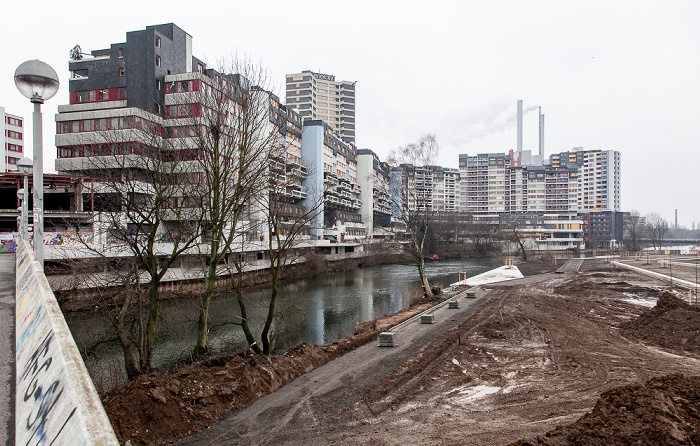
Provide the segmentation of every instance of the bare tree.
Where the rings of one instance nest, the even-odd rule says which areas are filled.
[[[242,320],[243,330],[256,353],[270,355],[274,333],[274,325],[281,316],[277,311],[277,301],[279,293],[279,286],[285,266],[303,259],[300,248],[305,240],[309,240],[311,224],[324,207],[323,194],[318,194],[318,199],[312,203],[310,198],[303,198],[306,194],[302,182],[307,174],[306,167],[301,164],[300,149],[288,142],[284,138],[280,138],[280,144],[270,156],[270,165],[278,166],[267,171],[268,192],[259,194],[255,204],[264,216],[266,250],[269,261],[270,295],[266,316],[260,335],[260,343],[252,342],[251,332],[247,319]],[[245,310],[246,301],[242,298],[238,301],[242,314]],[[277,127],[284,131],[287,123],[279,122]]]
[[[198,236],[199,225],[193,212],[180,201],[185,194],[185,187],[182,175],[187,170],[173,155],[179,149],[161,135],[160,117],[133,109],[125,109],[112,117],[83,121],[82,126],[88,130],[77,137],[83,143],[72,147],[77,165],[83,175],[94,177],[92,183],[87,185],[88,191],[95,196],[95,236],[93,244],[84,243],[84,248],[99,256],[109,268],[100,282],[91,277],[93,287],[118,286],[112,306],[111,320],[123,350],[127,375],[131,378],[151,370],[159,317],[160,297],[159,286],[176,259],[194,244]]]
[[[642,237],[645,230],[645,219],[641,216],[637,210],[632,210],[624,221],[624,237],[628,243],[630,249],[635,252],[639,250],[639,244],[638,240]]]
[[[523,261],[526,262],[528,261],[526,242],[526,236],[522,233],[520,221],[516,218],[512,218],[504,225],[502,229],[505,233],[504,238],[509,242],[515,243]]]
[[[653,247],[658,250],[662,248],[665,236],[669,229],[668,222],[661,217],[658,213],[651,213],[646,215],[646,230]]]
[[[264,69],[243,58],[234,60],[220,73],[212,69],[205,73],[189,73],[181,75],[184,79],[172,82],[178,93],[183,93],[175,112],[184,117],[185,127],[181,135],[190,141],[201,179],[198,186],[189,192],[200,202],[205,233],[204,243],[199,246],[204,282],[200,303],[197,341],[193,353],[198,358],[208,352],[209,310],[218,277],[227,274],[227,262],[238,262],[238,256],[230,256],[233,241],[245,234],[252,197],[266,187],[264,183],[268,156],[278,136],[270,122],[268,94],[259,87],[266,82],[267,75]]]
[[[433,187],[432,168],[435,164],[439,150],[435,135],[429,134],[421,137],[418,141],[393,151],[389,158],[389,163],[392,167],[392,206],[395,215],[404,225],[409,241],[407,246],[409,254],[418,269],[419,276],[425,295],[429,297],[433,296],[425,271],[425,250],[426,236],[438,211],[433,205],[432,199]]]

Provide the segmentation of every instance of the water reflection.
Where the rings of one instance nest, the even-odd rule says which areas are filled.
[[[357,322],[366,321],[401,310],[413,294],[420,293],[420,285],[414,265],[385,265],[323,275],[280,285],[275,329],[274,352],[280,352],[300,343],[321,344],[342,338],[352,333]],[[120,379],[112,375],[122,368],[121,351],[117,341],[98,343],[113,336],[108,318],[99,312],[87,314],[69,314],[66,318],[81,351],[91,350],[92,354],[86,358],[86,363],[96,381],[107,387]],[[186,301],[167,301],[162,303],[157,345],[153,357],[154,367],[167,368],[179,362],[188,361],[196,339],[198,308],[197,299]],[[229,293],[221,293],[213,299],[210,310],[212,324],[209,335],[211,349],[215,352],[238,350],[246,346],[245,338],[236,323],[240,322],[240,313],[234,296]],[[427,264],[426,272],[432,284],[448,285],[458,280],[458,273],[465,270],[470,277],[496,266],[491,259],[476,259],[465,261],[443,261]],[[267,311],[270,289],[245,290],[251,327],[256,336],[260,333]]]

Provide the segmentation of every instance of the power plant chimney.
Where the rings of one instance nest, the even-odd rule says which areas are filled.
[[[539,155],[544,161],[544,116],[541,112],[541,107],[539,107]]]
[[[523,101],[518,99],[517,104],[517,152],[522,152],[523,144]]]

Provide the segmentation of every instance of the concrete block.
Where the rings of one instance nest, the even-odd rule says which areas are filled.
[[[475,298],[477,297],[476,292],[476,290],[468,290],[466,293],[466,297],[469,298]]]
[[[379,335],[379,347],[394,347],[396,346],[395,339],[395,334],[392,332],[381,332]]]
[[[435,323],[435,319],[434,314],[429,314],[425,315],[422,315],[421,318],[421,324],[431,324]]]
[[[448,304],[448,309],[459,309],[460,307],[460,305],[458,301],[449,301]]]

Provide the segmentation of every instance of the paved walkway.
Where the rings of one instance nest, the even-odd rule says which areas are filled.
[[[15,322],[14,318],[15,310],[15,254],[3,253],[0,257],[0,357],[3,357],[0,361],[0,446],[9,446],[14,445],[14,401],[15,379]]]

